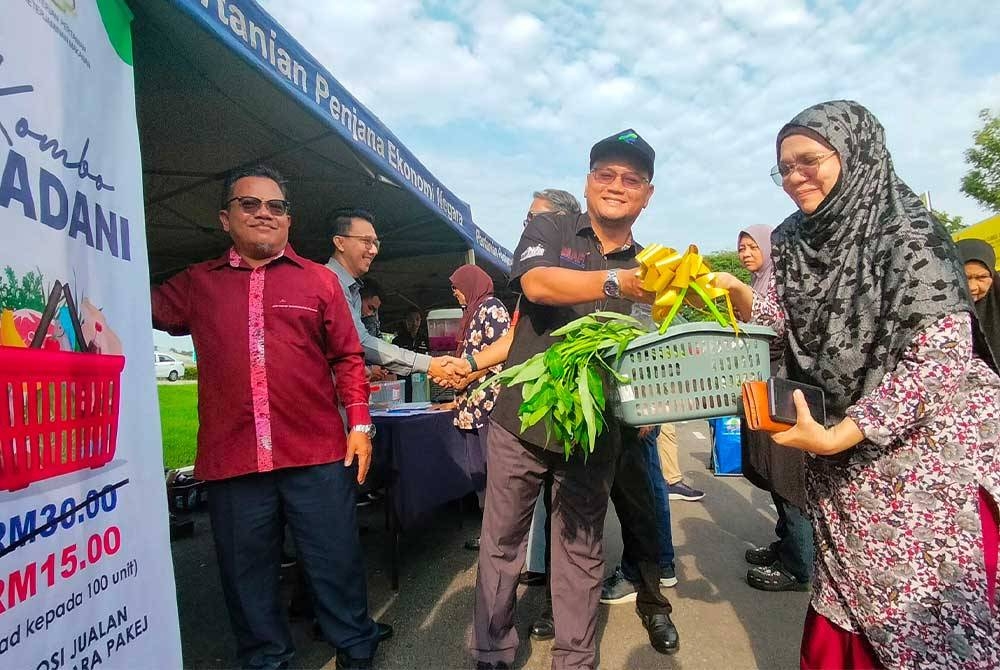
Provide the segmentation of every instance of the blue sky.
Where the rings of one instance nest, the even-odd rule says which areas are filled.
[[[319,4],[310,0],[264,0],[263,5],[366,106],[379,116],[434,174],[471,205],[475,222],[512,248],[533,189],[558,186],[581,196],[590,144],[624,127],[635,127],[657,150],[656,195],[635,228],[639,239],[677,245],[696,243],[709,251],[733,246],[740,227],[755,223],[777,223],[792,210],[790,201],[769,179],[775,133],[782,124],[807,105],[831,98],[854,98],[872,109],[885,125],[898,173],[918,192],[930,190],[935,207],[976,222],[987,214],[958,191],[979,108],[1000,106],[1000,4],[993,0],[944,3],[933,1],[804,2],[772,0],[581,2],[398,0]]]
[[[377,115],[438,178],[471,206],[475,222],[513,250],[532,191],[548,187],[562,188],[582,197],[589,147],[598,139],[633,126],[657,150],[655,195],[634,229],[638,240],[680,246],[696,243],[706,252],[733,247],[740,227],[756,223],[778,224],[793,207],[768,176],[774,161],[774,136],[781,125],[806,106],[828,99],[853,98],[870,108],[883,122],[898,174],[917,192],[930,191],[935,207],[974,223],[989,214],[958,191],[979,109],[1000,107],[1000,3],[995,0],[929,0],[838,2],[831,0],[584,1],[376,0],[354,3],[307,0],[261,0],[264,7],[351,92]]]

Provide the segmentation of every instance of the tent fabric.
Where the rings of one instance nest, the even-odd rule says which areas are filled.
[[[435,178],[372,113],[354,98],[263,10],[251,0],[127,0],[136,17],[133,23],[136,88],[151,274],[154,281],[161,281],[192,263],[219,255],[230,243],[217,218],[223,176],[232,168],[267,161],[288,177],[293,221],[290,241],[301,255],[324,263],[333,249],[328,228],[333,212],[350,206],[372,210],[383,245],[371,273],[385,290],[383,322],[389,322],[413,304],[423,309],[454,304],[447,277],[468,259],[469,248],[499,286],[505,286],[511,254],[472,222],[471,210]]]

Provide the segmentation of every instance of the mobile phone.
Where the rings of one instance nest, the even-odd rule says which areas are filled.
[[[797,415],[792,392],[799,389],[804,395],[812,417],[818,424],[826,426],[825,398],[824,391],[818,387],[781,378],[770,378],[767,383],[770,417],[775,421],[788,424],[795,424]]]

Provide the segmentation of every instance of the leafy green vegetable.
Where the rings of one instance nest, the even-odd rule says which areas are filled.
[[[44,311],[46,303],[46,294],[43,288],[43,278],[40,272],[30,271],[18,279],[14,271],[10,266],[6,266],[0,278],[0,308],[16,310],[21,309],[32,309],[39,312]]]
[[[551,335],[562,339],[519,365],[510,367],[483,384],[499,383],[506,386],[522,385],[522,403],[519,409],[521,432],[544,420],[547,441],[555,438],[562,446],[567,460],[575,450],[582,449],[584,458],[593,452],[597,439],[605,427],[606,397],[604,387],[604,374],[609,374],[620,382],[627,382],[628,378],[615,372],[602,355],[608,351],[614,351],[616,362],[633,339],[645,333],[638,321],[632,317],[611,312],[596,312],[575,320],[554,331]]]

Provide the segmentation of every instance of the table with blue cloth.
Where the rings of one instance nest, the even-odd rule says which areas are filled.
[[[376,433],[373,446],[373,474],[384,480],[386,488],[386,509],[390,535],[390,555],[392,588],[398,591],[399,553],[399,536],[401,532],[417,527],[428,519],[433,511],[443,504],[460,499],[485,487],[485,454],[475,440],[469,440],[452,424],[453,414],[448,410],[428,410],[419,412],[372,412]]]

